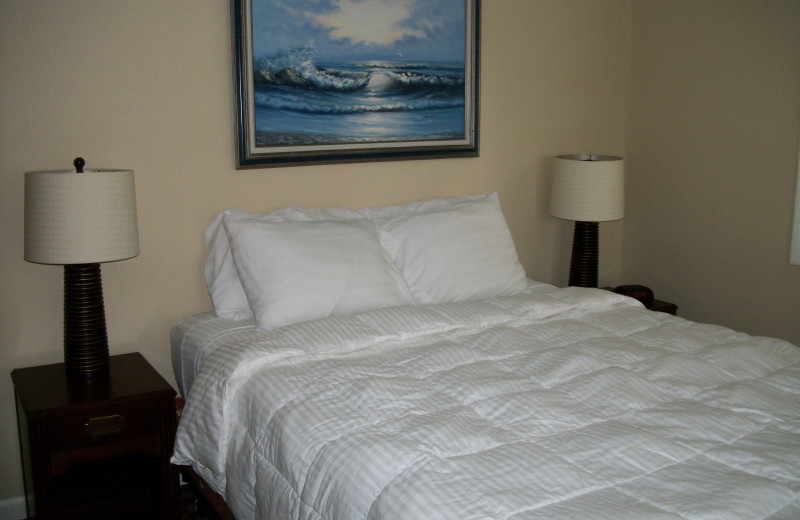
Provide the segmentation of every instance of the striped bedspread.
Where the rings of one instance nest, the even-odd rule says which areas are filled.
[[[225,499],[237,518],[352,519],[573,519],[800,518],[800,348],[775,339],[760,338],[643,309],[636,301],[602,290],[556,287],[534,283],[522,294],[477,302],[386,308],[355,315],[316,320],[268,331],[242,327],[220,338],[195,377],[179,427],[173,462],[192,466]]]

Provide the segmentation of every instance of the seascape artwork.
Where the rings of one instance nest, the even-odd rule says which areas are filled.
[[[442,148],[450,144],[472,146],[474,137],[474,67],[473,63],[470,2],[462,0],[250,0],[249,78],[251,148],[263,152],[280,151],[363,150],[432,144]]]

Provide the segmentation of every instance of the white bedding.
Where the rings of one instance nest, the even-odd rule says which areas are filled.
[[[778,340],[755,337],[646,310],[633,300],[602,290],[556,287],[533,283],[524,293],[482,301],[378,309],[355,315],[324,318],[267,331],[237,321],[240,329],[208,336],[191,389],[178,429],[173,462],[191,466],[225,499],[237,518],[381,519],[696,518],[800,518],[800,348]],[[205,318],[182,326],[196,332]]]
[[[239,320],[217,317],[213,311],[190,316],[179,321],[172,327],[170,335],[173,372],[181,395],[185,398],[200,367],[208,356],[227,341],[227,336],[242,331],[252,331],[256,325],[253,318]]]

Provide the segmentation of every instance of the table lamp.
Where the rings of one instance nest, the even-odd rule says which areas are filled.
[[[131,258],[139,254],[138,228],[133,170],[94,169],[83,170],[85,162],[81,157],[74,160],[75,170],[25,172],[24,259],[35,263],[64,265],[64,357],[67,373],[71,376],[90,378],[108,373],[109,356],[101,276],[99,264]]]
[[[569,286],[590,287],[597,287],[598,259],[599,244],[598,237],[598,222],[617,220],[624,217],[624,162],[622,158],[613,156],[589,154],[573,154],[556,156],[553,176],[550,211],[551,215],[563,219],[575,221],[569,280]]]

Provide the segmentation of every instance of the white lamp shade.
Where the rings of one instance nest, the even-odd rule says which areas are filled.
[[[613,156],[586,154],[556,156],[552,185],[550,213],[556,217],[573,221],[594,222],[617,220],[624,217],[624,162],[622,158]]]
[[[25,232],[24,257],[27,261],[46,264],[75,264],[98,263],[127,259],[139,255],[139,242],[134,180],[134,172],[130,170],[87,170],[80,173],[68,170],[58,171],[38,171],[25,173]]]

